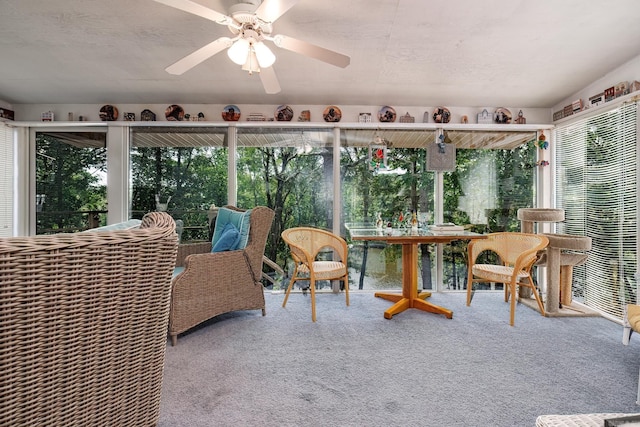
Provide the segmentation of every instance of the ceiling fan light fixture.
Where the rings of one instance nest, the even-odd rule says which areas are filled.
[[[227,50],[227,54],[230,59],[235,63],[239,65],[244,65],[248,61],[250,46],[249,42],[246,39],[240,38]]]
[[[258,63],[261,68],[267,68],[274,64],[276,58],[273,52],[262,42],[258,42],[253,45],[253,50],[257,59]]]
[[[260,69],[258,60],[255,52],[253,48],[251,47],[250,47],[246,62],[242,65],[242,70],[248,71],[250,75],[254,73],[255,72],[260,72]]]

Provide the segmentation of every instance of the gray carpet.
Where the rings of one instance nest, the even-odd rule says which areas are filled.
[[[159,427],[252,426],[534,426],[537,415],[603,412],[640,412],[635,404],[640,356],[640,336],[634,335],[628,348],[621,344],[622,326],[599,317],[575,318],[545,318],[524,305],[517,306],[515,327],[508,326],[509,310],[500,293],[476,294],[471,307],[465,307],[465,294],[434,294],[431,300],[454,311],[453,319],[412,309],[386,320],[382,313],[392,303],[374,297],[372,293],[351,293],[351,307],[345,307],[343,294],[317,295],[317,323],[311,323],[309,295],[292,294],[285,310],[280,306],[284,296],[267,293],[267,316],[263,318],[258,310],[223,315],[179,338],[177,347],[168,346]]]

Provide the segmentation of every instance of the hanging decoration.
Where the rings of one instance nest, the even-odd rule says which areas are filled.
[[[544,135],[544,131],[540,130],[538,136],[537,140],[535,142],[536,145],[541,151],[539,158],[544,156],[544,150],[548,150],[549,144],[546,140],[546,136]],[[546,160],[541,159],[536,162],[532,164],[525,165],[526,168],[543,167],[548,166],[550,163]]]
[[[539,133],[537,144],[540,149],[544,150],[548,149],[549,144],[547,140],[546,142],[546,136],[545,136],[543,131],[540,131],[540,135]]]
[[[388,169],[387,158],[387,149],[389,142],[382,138],[376,135],[373,141],[368,148],[368,154],[369,170],[375,173]]]

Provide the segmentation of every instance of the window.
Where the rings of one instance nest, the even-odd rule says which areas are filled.
[[[0,192],[3,196],[0,199],[0,237],[9,237],[13,235],[13,203],[14,183],[13,179],[14,167],[14,157],[13,132],[11,128],[2,122],[0,122],[0,160]]]
[[[157,210],[169,212],[176,221],[183,221],[179,230],[181,241],[205,241],[211,238],[209,226],[209,209],[211,205],[220,206],[227,203],[227,150],[225,146],[227,128],[186,127],[172,128],[137,127],[132,129],[131,144],[131,218],[141,218],[145,213]]]
[[[443,221],[459,224],[469,224],[469,230],[483,233],[505,231],[520,231],[520,225],[517,219],[517,209],[534,207],[535,197],[536,159],[535,132],[524,132],[516,134],[502,133],[462,132],[464,136],[455,131],[447,132],[453,140],[459,140],[456,156],[456,171],[444,172],[443,209]],[[443,247],[443,284],[445,290],[459,290],[466,289],[467,272],[466,267],[466,242],[457,241]],[[478,283],[477,289],[501,289],[502,285]]]
[[[343,129],[341,135],[342,141],[341,158],[342,202],[344,223],[374,223],[378,213],[385,224],[389,222],[395,227],[408,223],[414,210],[423,226],[433,221],[434,203],[434,173],[426,171],[426,147],[435,141],[436,130],[362,129]],[[402,285],[401,245],[390,245],[374,242],[352,242],[350,251],[351,281],[357,281],[357,289],[399,289]],[[418,287],[432,289],[434,245],[420,245],[420,270]],[[376,151],[383,159],[376,160]]]
[[[342,170],[343,207],[345,222],[373,222],[377,213],[381,213],[383,220],[397,226],[400,214],[409,219],[412,210],[417,210],[421,224],[432,224],[440,220],[461,224],[476,232],[517,231],[520,227],[517,217],[517,208],[534,207],[535,199],[536,157],[536,132],[524,132],[453,130],[445,131],[442,140],[456,147],[455,172],[431,172],[426,169],[427,147],[435,143],[438,132],[434,130],[390,130],[344,129],[343,133],[341,166]],[[355,269],[359,289],[398,288],[401,284],[401,247],[397,245],[353,242],[351,267]],[[437,245],[420,245],[420,252],[418,286],[423,289],[435,289],[437,264],[441,265],[443,290],[466,290],[466,242],[459,241],[442,246],[442,253],[438,252]],[[385,145],[387,154],[387,169],[371,171],[368,147]],[[437,189],[438,174],[442,176],[442,190]],[[442,212],[442,219],[438,218],[437,210]]]
[[[106,224],[106,134],[97,132],[36,132],[36,139],[36,218],[36,234],[48,234],[79,231]]]
[[[279,235],[287,228],[298,226],[310,226],[332,230],[333,223],[333,133],[331,128],[305,128],[249,127],[237,129],[237,206],[242,207],[251,207],[261,205],[272,207],[276,212],[266,250],[266,257],[285,267],[290,252]]]
[[[565,209],[565,221],[558,226],[558,233],[585,235],[592,238],[592,249],[584,266],[574,268],[572,291],[576,300],[615,317],[622,318],[623,303],[636,301],[636,283],[633,276],[638,270],[638,216],[637,103],[622,105],[611,110],[561,125],[556,128],[556,207]]]

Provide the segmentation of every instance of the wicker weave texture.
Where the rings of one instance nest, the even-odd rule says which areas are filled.
[[[309,227],[295,227],[283,231],[282,236],[285,241],[289,246],[295,261],[301,263],[308,264],[314,261],[321,250],[327,248],[334,250],[342,262],[346,261],[347,257],[347,246],[345,241],[340,237],[325,230]]]
[[[541,415],[536,420],[536,427],[603,427],[606,419],[618,418],[638,414],[608,413],[595,413],[591,414],[558,415]]]
[[[545,315],[544,306],[530,274],[530,269],[538,257],[538,252],[547,247],[549,241],[547,237],[537,234],[510,232],[488,233],[486,239],[474,240],[468,244],[468,250],[467,307],[471,303],[474,282],[488,282],[505,283],[505,302],[511,300],[510,309],[510,325],[513,326],[515,321],[515,306],[517,298],[517,287],[525,287],[531,289],[541,314]],[[478,256],[485,251],[494,252],[499,256],[502,265],[482,264],[476,264]]]
[[[315,286],[317,280],[343,280],[346,302],[349,306],[349,290],[347,260],[347,254],[348,248],[345,240],[339,236],[322,229],[310,227],[295,227],[283,231],[281,235],[290,248],[291,256],[295,263],[295,268],[285,294],[282,306],[286,307],[289,296],[295,282],[301,280],[308,280],[311,295],[312,321],[316,322]],[[323,249],[332,250],[337,254],[338,260],[315,260]]]
[[[242,250],[211,253],[211,243],[198,243],[190,245],[180,245],[177,265],[185,267],[184,271],[174,278],[171,302],[169,333],[174,346],[177,342],[177,335],[186,331],[215,316],[232,311],[260,309],[265,313],[265,302],[261,280],[264,251],[275,213],[268,207],[259,206],[252,209],[250,220],[249,238],[247,246]],[[226,207],[242,211],[232,206]]]
[[[475,260],[482,252],[487,250],[495,252],[500,258],[505,265],[513,266],[517,264],[524,270],[528,270],[536,259],[538,251],[544,249],[548,244],[548,239],[544,236],[538,234],[506,232],[488,234],[486,239],[480,239],[470,242],[468,247],[470,260]]]
[[[151,213],[145,217],[139,229],[0,239],[0,424],[10,426],[154,426],[158,418],[167,329],[171,278],[177,247],[174,221],[166,213]]]

